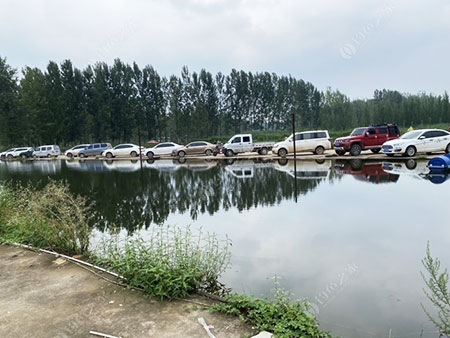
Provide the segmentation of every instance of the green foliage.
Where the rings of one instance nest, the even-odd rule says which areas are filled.
[[[276,284],[275,297],[274,301],[265,298],[261,299],[245,295],[236,294],[225,296],[225,303],[216,304],[212,305],[211,310],[237,316],[243,321],[251,325],[259,331],[267,331],[271,332],[278,338],[293,338],[297,337],[320,338],[331,338],[331,334],[321,331],[316,318],[307,312],[308,306],[307,302],[297,301],[292,301],[289,293],[281,289]]]
[[[421,261],[428,274],[426,277],[424,273],[421,273],[424,280],[429,290],[424,290],[427,297],[435,307],[437,311],[437,314],[435,318],[422,304],[422,307],[429,318],[440,332],[443,335],[450,336],[450,293],[449,274],[446,268],[442,273],[439,259],[432,257],[429,243],[428,242],[426,252],[426,257]]]
[[[60,253],[72,255],[86,253],[89,245],[90,230],[89,225],[91,210],[85,198],[78,196],[74,196],[70,193],[66,184],[61,182],[50,181],[42,190],[38,191],[31,187],[16,187],[6,186],[1,187],[0,200],[0,242],[15,242],[29,245],[39,248],[53,250]]]
[[[168,226],[159,226],[154,229],[148,241],[138,238],[129,238],[122,242],[116,237],[102,243],[94,254],[93,258],[96,263],[111,269],[124,277],[128,285],[135,287],[143,288],[147,295],[161,299],[180,297],[185,297],[200,290],[205,290],[211,292],[218,292],[222,287],[217,280],[228,267],[230,260],[229,241],[221,242],[212,234],[205,234],[200,231],[195,236],[189,227],[183,228]]]
[[[155,69],[148,65],[141,70],[137,64],[126,64],[117,58],[112,65],[98,63],[82,70],[75,68],[69,59],[59,65],[51,60],[45,70],[26,67],[23,72],[23,76],[19,82],[16,71],[7,64],[5,59],[0,58],[0,144],[15,146],[58,143],[62,147],[79,143],[106,141],[113,142],[136,142],[139,129],[144,139],[170,140],[181,143],[201,139],[218,140],[244,131],[263,132],[254,139],[260,141],[278,141],[291,132],[291,115],[295,114],[298,130],[325,129],[333,131],[333,135],[343,136],[355,127],[378,123],[396,123],[401,127],[441,124],[446,130],[450,123],[450,102],[448,94],[436,95],[422,93],[417,95],[404,94],[390,90],[376,90],[372,99],[354,100],[336,90],[319,91],[313,84],[288,76],[279,76],[269,72],[256,73],[233,70],[227,75],[219,73],[215,76],[203,69],[199,72],[191,72],[184,66],[179,76],[161,77]],[[266,132],[274,132],[277,137],[269,139],[265,138]]]

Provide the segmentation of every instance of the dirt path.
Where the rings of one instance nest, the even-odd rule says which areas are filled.
[[[68,262],[61,265],[56,265],[54,256],[37,253],[10,246],[0,245],[0,337],[5,338],[32,338],[79,338],[95,337],[88,334],[92,330],[124,338],[139,337],[209,337],[197,321],[198,317],[204,317],[207,323],[214,326],[213,332],[216,337],[241,337],[250,333],[250,329],[236,319],[218,314],[212,314],[201,306],[182,301],[163,302],[147,299],[139,292],[125,289],[102,280],[83,268]],[[200,298],[191,299],[201,303],[209,303],[208,299]]]

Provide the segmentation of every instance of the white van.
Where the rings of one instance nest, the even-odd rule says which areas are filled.
[[[295,142],[296,152],[313,152],[314,154],[321,155],[327,150],[331,149],[331,139],[327,130],[320,130],[316,131],[307,131],[295,133]],[[292,154],[294,150],[293,135],[290,135],[286,140],[275,144],[272,149],[272,152],[277,155],[283,157],[288,154]]]
[[[58,145],[44,145],[44,146],[37,147],[33,153],[33,157],[56,157],[60,155],[61,154],[60,149]]]

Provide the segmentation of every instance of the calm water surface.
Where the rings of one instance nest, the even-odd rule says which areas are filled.
[[[144,163],[142,173],[139,162],[66,161],[0,162],[0,180],[9,180],[43,186],[49,178],[68,181],[73,192],[86,196],[95,202],[96,238],[107,235],[109,231],[128,233],[141,232],[145,235],[154,224],[170,223],[182,226],[190,224],[232,239],[232,268],[223,277],[223,282],[235,290],[260,295],[267,295],[273,287],[270,277],[278,274],[282,285],[298,298],[308,298],[323,327],[342,337],[388,337],[391,330],[391,337],[438,337],[421,308],[420,303],[429,304],[422,293],[421,262],[429,239],[433,254],[441,259],[443,266],[450,267],[449,176],[428,176],[425,162],[409,162],[309,161],[297,162],[297,176],[295,180],[293,161],[268,162],[238,161],[234,162],[200,161],[175,162],[170,159]]]

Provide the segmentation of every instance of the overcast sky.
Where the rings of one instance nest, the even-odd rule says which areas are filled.
[[[311,82],[323,90],[329,87],[340,90],[354,98],[371,97],[376,88],[387,88],[413,93],[424,91],[440,94],[449,89],[450,31],[450,3],[446,0],[410,1],[404,0],[372,1],[348,0],[129,0],[0,0],[0,56],[7,57],[8,63],[19,69],[26,65],[45,68],[49,60],[59,62],[70,58],[78,68],[97,61],[111,62],[117,57],[127,62],[135,61],[142,66],[150,63],[163,75],[179,74],[183,64],[194,72],[204,68],[214,73],[221,71],[227,73],[232,69],[251,71],[265,71],[294,76]]]

